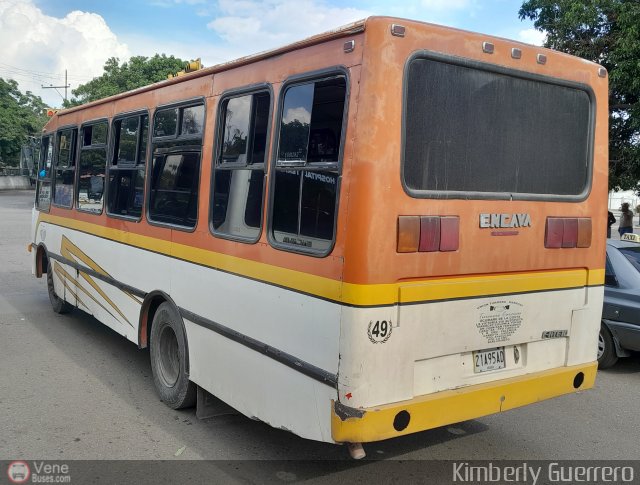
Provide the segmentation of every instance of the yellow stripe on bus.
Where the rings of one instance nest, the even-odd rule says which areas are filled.
[[[254,261],[180,244],[174,244],[172,256],[188,261],[262,281],[329,299],[339,301],[340,295],[341,281]]]
[[[171,242],[158,239],[100,225],[77,220],[70,218],[62,217],[44,213],[40,213],[38,221],[38,225],[42,222],[48,222],[60,226],[84,232],[118,242],[149,250],[163,254],[170,255]]]
[[[558,290],[570,288],[599,285],[604,284],[604,269],[579,269],[479,276],[439,278],[429,280],[380,284],[354,284],[310,274],[177,243],[162,240],[72,219],[41,213],[38,223],[47,222],[64,227],[81,231],[111,240],[176,258],[298,291],[329,300],[349,305],[364,306],[392,305],[398,303],[424,302],[505,294]]]
[[[579,270],[564,270],[518,274],[492,275],[473,277],[449,278],[403,285],[401,286],[399,294],[399,303],[407,303],[417,301],[472,297],[484,294],[492,295],[531,292],[555,289],[583,287],[588,285],[589,274],[598,270],[577,269]],[[593,275],[592,280],[596,279]]]

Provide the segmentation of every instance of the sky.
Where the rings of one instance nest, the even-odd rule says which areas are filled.
[[[290,43],[372,15],[386,15],[435,23],[540,45],[545,36],[534,29],[531,21],[519,21],[518,12],[522,0],[200,0],[0,0],[0,77],[15,79],[23,92],[27,90],[41,97],[51,107],[61,106],[65,88],[47,89],[41,86],[63,86],[67,69],[70,98],[72,89],[102,74],[105,61],[114,56],[122,62],[135,55],[152,56],[157,53],[175,56],[185,60],[200,58],[206,67]]]

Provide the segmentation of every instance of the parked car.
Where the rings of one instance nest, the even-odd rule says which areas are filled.
[[[604,369],[610,367],[616,363],[619,357],[626,357],[630,355],[630,351],[640,351],[640,235],[634,234],[624,235],[622,240],[608,240],[606,251],[605,288],[601,328],[598,345],[598,356],[599,368]]]

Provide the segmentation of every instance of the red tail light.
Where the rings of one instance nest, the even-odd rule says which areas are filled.
[[[451,216],[449,217],[441,217],[440,251],[456,251],[459,247],[459,218]]]
[[[587,248],[591,246],[592,229],[591,218],[571,218],[549,217],[546,222],[545,243],[545,248]]]
[[[399,216],[398,221],[397,252],[401,253],[418,252],[455,251],[459,249],[459,217],[455,216]]]
[[[562,248],[569,248],[576,247],[578,234],[578,219],[572,218],[565,218],[564,221],[564,228],[562,243]]]
[[[398,220],[397,252],[401,253],[416,252],[418,249],[420,238],[421,226],[420,221],[420,217],[416,216],[400,216]]]
[[[419,252],[431,252],[438,251],[440,247],[441,225],[440,217],[434,216],[424,216],[420,218],[420,237]]]
[[[578,231],[577,248],[586,248],[590,247],[591,243],[592,233],[592,222],[590,218],[578,218]]]
[[[564,222],[562,218],[547,218],[546,224],[545,243],[545,248],[558,248],[562,247],[562,243],[564,228]]]

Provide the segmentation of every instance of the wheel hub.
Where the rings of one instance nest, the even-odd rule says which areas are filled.
[[[169,326],[165,326],[160,333],[159,345],[160,357],[160,376],[164,383],[168,387],[173,387],[178,380],[180,369],[180,363],[177,337],[173,329]]]

